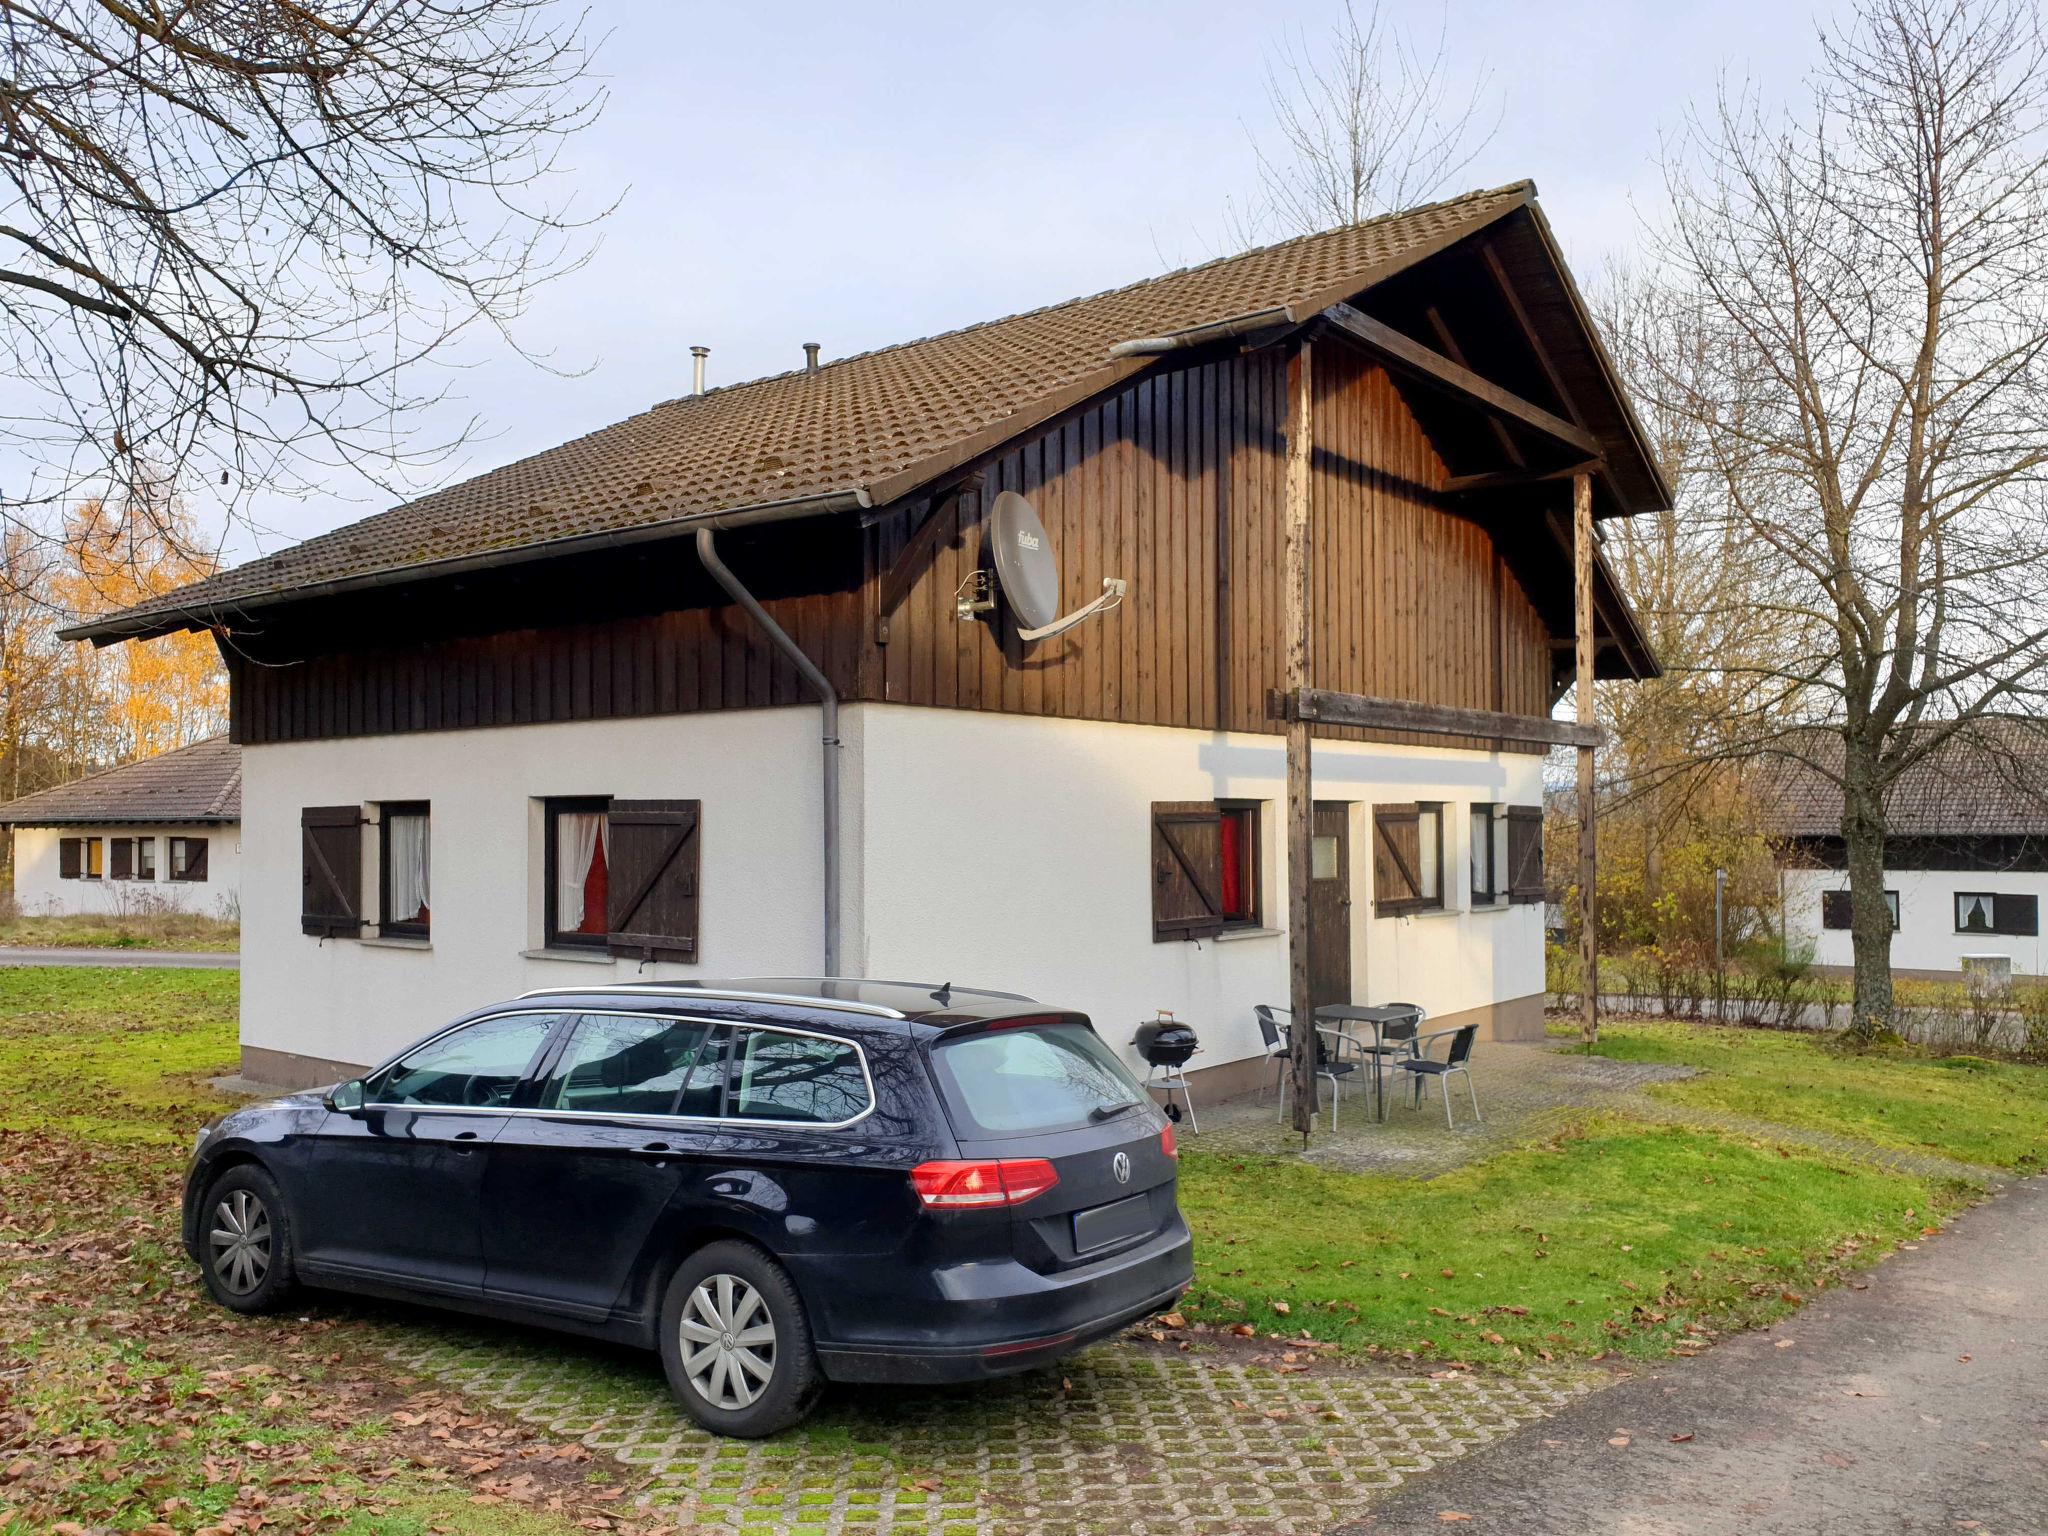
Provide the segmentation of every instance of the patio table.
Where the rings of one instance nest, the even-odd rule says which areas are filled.
[[[1384,1122],[1384,1073],[1382,1069],[1385,1047],[1384,1030],[1387,1025],[1417,1019],[1416,1010],[1410,1007],[1335,1004],[1318,1007],[1315,1011],[1317,1023],[1329,1023],[1348,1033],[1353,1025],[1369,1025],[1373,1031],[1375,1105],[1376,1122]]]

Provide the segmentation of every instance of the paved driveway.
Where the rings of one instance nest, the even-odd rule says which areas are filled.
[[[232,952],[188,952],[132,948],[42,947],[0,946],[0,966],[26,966],[239,969],[239,954]]]
[[[1960,1220],[1951,1232],[1866,1273],[1867,1290],[1838,1290],[1777,1326],[1597,1394],[1445,1472],[1409,1483],[1369,1516],[1337,1528],[1361,1536],[1445,1530],[1536,1536],[1884,1536],[1927,1533],[2026,1536],[2048,1529],[2048,1179],[2018,1184]]]

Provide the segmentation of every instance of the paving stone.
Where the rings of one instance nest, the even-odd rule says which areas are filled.
[[[1094,1347],[1052,1369],[966,1389],[857,1388],[830,1391],[809,1423],[775,1442],[726,1442],[695,1429],[675,1408],[653,1363],[583,1358],[586,1345],[508,1330],[487,1335],[399,1324],[385,1346],[399,1362],[501,1411],[586,1446],[649,1483],[641,1502],[695,1532],[816,1531],[822,1536],[1085,1536],[1162,1527],[1268,1536],[1315,1532],[1358,1514],[1405,1478],[1489,1443],[1591,1390],[1603,1377],[1560,1369],[1507,1378],[1434,1380],[1359,1369],[1285,1376],[1217,1354],[1169,1354],[1123,1340]]]

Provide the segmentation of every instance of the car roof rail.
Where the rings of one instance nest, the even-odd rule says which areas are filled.
[[[899,1020],[909,1017],[899,1010],[878,1004],[805,995],[707,987],[691,984],[668,985],[657,983],[613,983],[589,987],[561,986],[532,990],[520,994],[516,1000],[523,1001],[541,997],[613,994],[733,1001],[780,1003]]]

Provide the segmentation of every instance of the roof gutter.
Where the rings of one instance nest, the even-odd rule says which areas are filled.
[[[1274,306],[1164,335],[1127,340],[1110,346],[1108,356],[1113,359],[1155,356],[1205,345],[1280,326],[1300,324],[1291,306]]]
[[[694,514],[619,530],[600,531],[467,556],[393,567],[356,576],[317,582],[185,610],[164,610],[84,623],[57,631],[59,640],[92,640],[97,646],[194,627],[224,618],[297,602],[512,567],[534,561],[663,541],[697,529],[726,530],[865,509],[873,505],[866,486],[749,506],[708,514]]]

